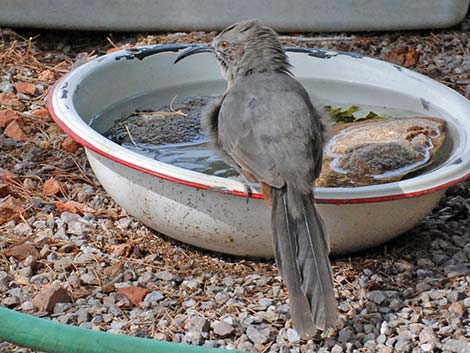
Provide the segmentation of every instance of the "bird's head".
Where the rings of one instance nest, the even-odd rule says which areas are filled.
[[[176,60],[175,63],[193,54],[204,52],[211,52],[215,54],[224,75],[230,86],[240,77],[256,73],[269,72],[275,71],[289,73],[290,66],[287,56],[284,51],[275,31],[268,27],[260,24],[254,20],[248,20],[233,24],[222,31],[216,36],[210,45],[199,45],[193,46],[179,55]]]

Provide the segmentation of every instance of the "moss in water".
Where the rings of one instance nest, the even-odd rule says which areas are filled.
[[[356,116],[353,114],[360,111],[360,108],[354,104],[346,109],[339,107],[334,107],[327,105],[323,107],[327,113],[328,113],[329,117],[335,124],[340,123],[349,123],[362,121],[372,119],[381,118],[381,116],[370,110],[365,116]]]

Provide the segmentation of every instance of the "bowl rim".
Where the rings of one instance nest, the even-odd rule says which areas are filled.
[[[131,60],[136,59],[141,60],[148,56],[166,52],[177,52],[188,47],[193,44],[164,44],[138,47],[116,51],[93,59],[66,74],[54,84],[47,97],[47,107],[52,118],[59,127],[75,141],[84,147],[112,161],[135,170],[172,182],[199,189],[208,190],[246,198],[263,199],[263,194],[254,192],[247,196],[242,182],[220,177],[212,176],[178,167],[154,160],[127,149],[100,135],[101,138],[88,138],[91,132],[98,133],[84,122],[74,107],[70,107],[63,98],[64,86],[70,91],[79,85],[81,79],[95,70],[98,65],[116,63],[123,59]],[[333,204],[352,204],[382,202],[411,198],[442,190],[470,178],[470,146],[456,159],[457,163],[452,163],[429,173],[412,178],[395,182],[368,186],[354,187],[317,187],[314,191],[315,202]],[[435,88],[452,95],[468,106],[470,120],[470,101],[452,89],[428,77],[405,68],[387,62],[353,53],[313,48],[307,48],[287,47],[288,51],[320,58],[333,58],[340,57],[354,60],[358,58],[365,59],[371,64],[394,68],[396,72],[403,73],[431,85]],[[423,179],[448,166],[453,167],[443,175],[439,175],[429,182]],[[104,146],[111,143],[114,150],[124,152],[128,158],[120,158]],[[71,126],[70,122],[78,120],[84,123],[79,127]],[[466,135],[470,136],[470,126]]]

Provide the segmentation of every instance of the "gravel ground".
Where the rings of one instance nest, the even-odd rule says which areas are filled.
[[[0,304],[15,310],[90,329],[177,342],[258,352],[380,352],[470,352],[470,182],[465,182],[451,188],[437,208],[414,229],[382,247],[346,258],[333,259],[334,278],[339,304],[338,326],[314,341],[301,341],[289,320],[286,290],[272,261],[236,258],[205,252],[171,240],[143,226],[113,202],[95,180],[81,148],[68,139],[49,118],[44,108],[45,94],[54,81],[73,67],[116,47],[158,43],[208,41],[214,33],[181,33],[161,35],[84,33],[20,31],[20,35],[4,28],[0,33],[0,188]],[[470,97],[470,16],[463,24],[448,30],[384,33],[283,36],[284,43],[355,51],[402,64],[432,77]],[[0,352],[31,352],[27,349],[0,342]]]

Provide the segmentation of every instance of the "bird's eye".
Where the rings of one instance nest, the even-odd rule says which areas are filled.
[[[221,48],[223,49],[227,49],[229,46],[229,42],[227,41],[222,41],[221,44]]]

